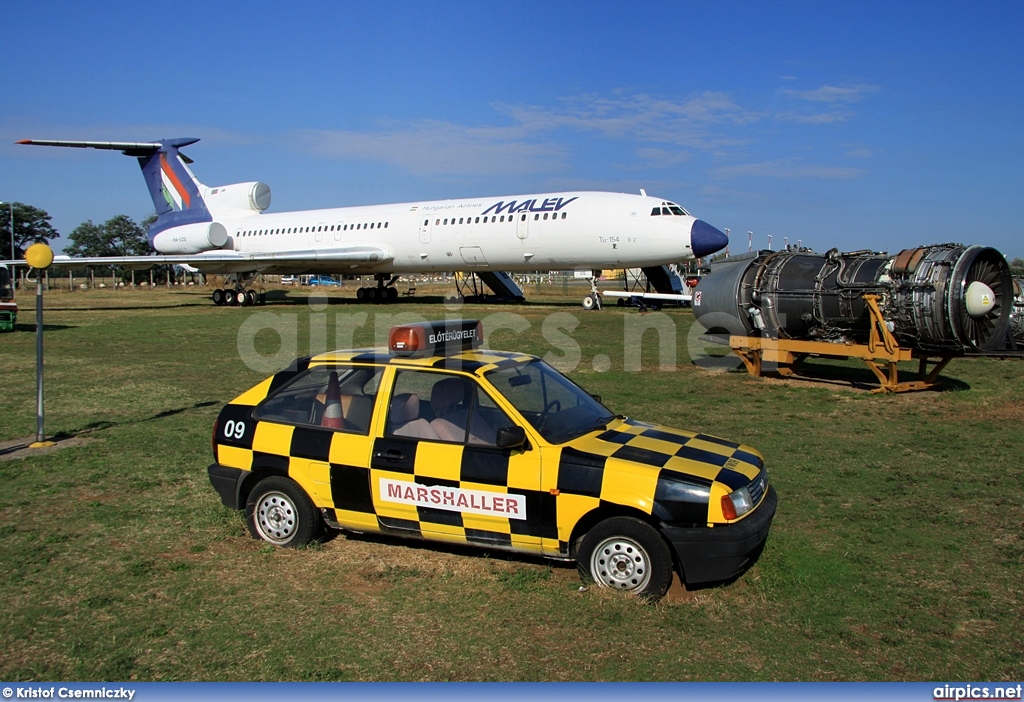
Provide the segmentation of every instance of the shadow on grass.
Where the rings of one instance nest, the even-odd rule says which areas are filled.
[[[491,548],[486,545],[467,545],[425,540],[394,535],[357,532],[327,528],[325,536],[320,539],[324,542],[332,540],[342,533],[348,540],[437,552],[480,559],[528,564],[565,570],[576,570],[575,563],[504,550],[497,547]]]
[[[34,333],[36,332],[36,326],[34,322],[28,324],[24,323],[16,323],[11,333],[17,333],[21,332]],[[50,331],[59,331],[79,328],[74,325],[48,324],[44,322],[43,329],[44,333]]]
[[[800,364],[792,375],[785,376],[778,373],[772,365],[765,363],[762,369],[762,377],[802,383],[810,385],[824,385],[863,390],[877,390],[881,385],[873,372],[864,365],[844,365],[836,363],[816,362],[808,360]],[[703,355],[696,364],[706,370],[746,375],[747,370],[735,355]],[[964,381],[940,374],[930,391],[941,392],[957,392],[971,389],[971,385]],[[900,367],[899,382],[909,382],[923,379],[918,373],[917,368]]]
[[[812,383],[842,385],[863,390],[875,390],[881,385],[873,372],[864,365],[849,366],[809,361],[805,361],[789,379]],[[962,391],[971,389],[969,383],[940,374],[934,387],[929,390],[940,392]],[[916,368],[900,368],[899,382],[915,381],[921,379]]]
[[[490,548],[485,545],[467,545],[423,540],[393,535],[355,532],[328,528],[320,542],[329,542],[341,534],[348,540],[392,546],[399,546],[419,550],[436,551],[463,557],[533,565],[565,571],[579,571],[575,561],[555,560],[541,556],[509,551],[499,548]],[[698,583],[684,583],[686,592],[694,592],[732,585],[740,579],[759,561],[767,542],[766,539],[749,557],[748,561],[737,574],[727,579]],[[581,580],[581,584],[589,587],[596,586],[593,582]],[[673,564],[673,569],[678,577],[678,564]]]
[[[94,421],[78,429],[58,433],[52,438],[58,441],[103,431],[116,427],[134,425],[154,421],[181,414],[194,409],[200,409],[223,404],[217,401],[202,401],[190,406],[165,410],[152,416],[139,419],[130,419],[117,422],[105,420]]]
[[[203,306],[203,302],[194,302],[190,303],[185,303],[165,305],[143,305],[113,306],[99,305],[95,306],[67,307],[46,306],[43,312],[56,311],[68,312],[103,311],[122,311],[153,310],[174,309]]]

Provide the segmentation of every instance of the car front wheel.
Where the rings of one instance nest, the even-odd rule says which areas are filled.
[[[250,493],[246,508],[246,524],[253,538],[260,539],[281,547],[295,548],[307,545],[321,534],[322,524],[318,511],[308,496],[294,480],[280,476],[271,476],[260,481]]]
[[[577,557],[578,568],[582,579],[594,581],[600,586],[634,593],[647,600],[655,601],[661,598],[667,591],[672,579],[672,558],[668,545],[651,525],[633,517],[614,517],[599,523],[584,536]]]

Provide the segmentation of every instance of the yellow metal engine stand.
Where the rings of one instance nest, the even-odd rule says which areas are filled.
[[[764,363],[776,364],[775,372],[784,377],[792,377],[802,361],[809,357],[860,358],[875,375],[881,385],[871,393],[896,393],[932,389],[938,385],[938,376],[953,357],[941,356],[929,372],[927,355],[916,355],[911,349],[901,348],[889,330],[878,304],[878,296],[864,295],[871,319],[868,344],[843,343],[737,336],[730,336],[730,348],[744,363],[750,375],[762,377]],[[900,382],[898,378],[898,362],[909,361],[919,358],[918,380]]]

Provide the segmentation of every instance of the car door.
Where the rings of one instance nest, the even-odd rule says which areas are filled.
[[[375,440],[371,459],[371,492],[380,524],[383,531],[459,543],[469,543],[536,552],[542,550],[542,535],[533,532],[531,519],[539,517],[542,507],[537,499],[540,482],[540,453],[529,448],[502,449],[494,445],[498,429],[515,424],[472,375],[453,372],[412,369],[397,369],[389,397],[386,422],[381,436]]]
[[[307,490],[317,507],[334,511],[335,521],[348,528],[377,530],[377,523],[368,486],[368,464],[373,442],[372,429],[383,368],[379,367],[342,364],[312,367],[269,395],[254,411],[258,422],[252,448],[262,454],[282,454],[288,474]]]

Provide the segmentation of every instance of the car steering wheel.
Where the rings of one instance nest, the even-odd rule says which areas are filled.
[[[560,400],[552,400],[547,403],[540,414],[538,419],[537,426],[539,428],[543,426],[551,410],[555,408],[559,411],[561,410]]]

